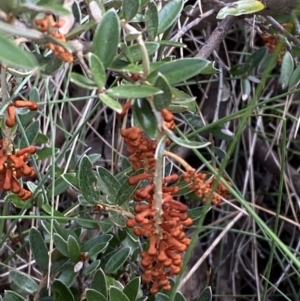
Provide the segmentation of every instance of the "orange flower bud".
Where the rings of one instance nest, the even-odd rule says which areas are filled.
[[[3,186],[3,190],[7,191],[10,190],[11,190],[12,184],[12,179],[13,173],[11,169],[7,169],[6,171],[5,180]]]
[[[130,185],[134,185],[138,183],[138,182],[144,180],[153,178],[152,177],[152,175],[148,173],[141,173],[143,174],[139,174],[134,176],[130,176],[128,179],[128,184]]]

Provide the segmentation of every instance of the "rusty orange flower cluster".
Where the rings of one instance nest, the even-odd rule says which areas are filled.
[[[13,103],[9,104],[8,108],[7,106],[7,117],[5,122],[7,127],[11,127],[15,126],[16,122],[16,108],[27,108],[31,111],[36,111],[38,108],[38,106],[36,102],[34,102],[26,100],[27,101],[21,100],[16,100]]]
[[[204,202],[211,198],[212,205],[218,205],[222,202],[222,198],[228,199],[230,195],[228,189],[220,182],[218,182],[215,191],[212,190],[212,186],[214,181],[214,177],[207,178],[207,174],[203,173],[196,173],[196,169],[190,169],[183,174],[183,179],[186,183],[190,183],[189,188],[195,192],[197,196],[201,198]]]
[[[144,171],[142,174],[134,175],[128,178],[129,185],[135,185],[144,180],[144,186],[136,190],[133,198],[136,203],[134,210],[136,214],[135,217],[127,220],[127,226],[134,229],[134,233],[139,236],[144,236],[149,238],[149,248],[141,253],[142,260],[141,263],[144,269],[144,273],[142,277],[143,282],[151,285],[150,293],[154,294],[158,292],[159,288],[170,291],[171,287],[167,277],[177,275],[180,271],[182,263],[182,253],[186,251],[191,240],[185,236],[184,228],[192,225],[193,221],[187,215],[187,206],[174,199],[174,195],[178,193],[179,189],[177,186],[170,186],[170,184],[178,181],[179,177],[176,173],[168,176],[163,179],[162,195],[162,214],[157,218],[157,212],[155,196],[155,186],[153,173],[155,169],[155,160],[154,155],[158,142],[148,139],[138,126],[122,130],[122,135],[125,141],[128,145],[129,160],[134,171],[143,167]],[[167,128],[174,129],[174,118],[172,113],[165,109],[161,113]]]
[[[64,35],[56,31],[63,25],[59,22],[55,22],[51,14],[46,14],[44,18],[39,19],[35,19],[35,23],[38,28],[41,32],[46,32],[53,37],[61,41],[62,42],[66,42],[66,39]],[[49,42],[47,45],[48,48],[53,51],[53,53],[55,56],[68,63],[72,63],[74,59],[73,54],[64,48],[63,46]]]
[[[0,189],[6,191],[10,191],[18,195],[24,201],[30,198],[32,195],[31,191],[29,191],[21,187],[21,185],[17,180],[24,176],[32,178],[36,175],[35,171],[33,167],[28,166],[27,161],[30,155],[34,154],[36,152],[36,148],[33,146],[29,146],[25,148],[19,150],[14,154],[7,154],[6,150],[10,147],[5,139],[1,139],[0,142]]]
[[[178,193],[179,189],[177,186],[168,186],[169,183],[178,181],[179,175],[175,174],[165,177],[162,189],[163,194],[162,197],[163,200],[161,222],[159,225],[155,220],[156,210],[156,204],[154,194],[154,184],[148,173],[139,175],[141,179],[148,177],[151,183],[137,190],[134,196],[134,200],[138,203],[136,204],[134,210],[136,214],[134,218],[127,220],[127,226],[134,229],[134,233],[139,236],[144,236],[149,238],[149,248],[141,253],[142,260],[141,264],[145,270],[142,279],[143,283],[151,284],[150,292],[153,294],[157,293],[160,287],[166,290],[172,289],[167,278],[179,274],[182,264],[182,254],[186,251],[191,240],[185,236],[184,228],[193,225],[192,219],[188,217],[187,213],[188,207],[173,198],[174,194]],[[130,179],[130,183],[135,184],[140,180],[138,176]]]

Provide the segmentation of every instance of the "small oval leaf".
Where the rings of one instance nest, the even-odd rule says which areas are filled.
[[[93,289],[87,289],[86,292],[86,300],[89,301],[107,301],[107,298],[101,294],[101,293]]]
[[[99,269],[95,274],[92,280],[90,287],[93,289],[94,289],[100,293],[106,298],[107,298],[107,282],[106,277],[102,269]]]
[[[210,285],[209,287],[206,287],[200,294],[197,300],[198,301],[211,301],[212,299],[212,293]]]
[[[80,247],[76,239],[70,235],[68,238],[67,242],[69,258],[74,262],[77,263],[79,260],[80,262],[80,256],[81,254]]]
[[[217,19],[223,19],[229,15],[234,16],[238,16],[246,14],[250,14],[258,12],[264,9],[265,8],[264,4],[260,1],[254,0],[242,0],[240,1],[232,2],[220,10],[217,16]]]
[[[184,147],[191,149],[198,149],[206,147],[212,143],[208,142],[202,142],[187,140],[178,137],[173,133],[174,132],[167,129],[165,129],[166,132],[170,139],[177,144]]]
[[[108,10],[103,16],[97,27],[93,41],[92,52],[96,54],[105,67],[109,66],[113,60],[117,51],[118,46],[120,38],[120,28],[119,19],[117,14],[115,10]]]
[[[88,157],[84,155],[81,160],[79,164],[78,178],[79,186],[80,189],[82,194],[88,203],[93,203],[99,200],[99,193],[96,189],[97,179],[92,168],[92,164]]]
[[[107,90],[107,94],[111,96],[111,97],[120,98],[139,98],[148,97],[156,95],[161,94],[164,92],[155,87],[143,85],[122,85],[124,86],[119,86],[111,88],[112,89]]]
[[[92,53],[88,53],[87,57],[88,55],[89,64],[93,77],[94,80],[98,87],[98,88],[102,89],[105,87],[106,79],[106,73],[105,68],[103,64],[96,55]]]
[[[289,81],[294,70],[294,61],[292,56],[289,51],[285,51],[287,52],[284,54],[281,66],[280,77],[279,79],[282,86],[282,89],[284,89],[288,86],[289,82]]]
[[[158,17],[159,18],[157,34],[159,34],[164,33],[167,29],[171,27],[178,17],[180,13],[182,10],[184,2],[183,0],[169,0],[163,7],[159,12]]]
[[[170,86],[168,81],[165,76],[164,76],[160,73],[159,72],[156,80],[154,84],[154,86],[163,91],[163,94],[157,95],[156,94],[153,98],[153,102],[155,107],[158,111],[160,111],[165,108],[168,108],[172,100],[172,95],[171,86]]]
[[[182,58],[184,59],[173,60],[175,61],[168,62],[160,66],[149,74],[148,79],[150,82],[154,82],[159,72],[160,73],[165,76],[171,86],[172,85],[181,82],[190,78],[198,74],[201,74],[201,72],[213,64],[207,60],[198,58]]]
[[[126,296],[127,296],[130,301],[136,301],[138,294],[140,286],[141,279],[139,278],[141,277],[135,277],[126,285],[123,291]]]
[[[77,73],[71,72],[70,79],[70,81],[76,84],[77,86],[88,89],[97,89],[97,86],[95,82],[87,77]]]
[[[129,301],[128,297],[124,294],[125,293],[121,291],[121,290],[114,286],[113,285],[110,289],[110,296],[111,300],[116,301]]]
[[[9,39],[6,38],[1,35],[0,36],[0,62],[5,65],[18,68],[30,69],[34,69],[38,67],[38,63],[32,54],[24,50]]]
[[[44,271],[47,271],[49,258],[47,246],[46,247],[45,241],[41,234],[37,229],[33,227],[33,228],[30,229],[29,236],[29,240],[30,246],[32,253],[37,265]]]
[[[122,106],[119,102],[108,95],[104,93],[100,93],[99,96],[100,99],[105,105],[118,113],[121,113],[122,111]]]
[[[37,284],[32,278],[25,274],[17,271],[10,271],[10,273],[9,274],[15,284],[30,294],[32,294],[37,290],[38,286]]]
[[[123,13],[126,20],[126,21],[130,21],[131,20],[135,17],[138,12],[140,5],[140,0],[123,0]]]
[[[104,269],[106,273],[113,273],[117,271],[124,263],[129,256],[130,252],[130,248],[128,247],[126,247],[119,250],[111,256],[107,263],[106,264]],[[112,300],[114,300],[113,297]]]
[[[55,301],[75,301],[74,297],[70,289],[61,281],[56,279],[56,280],[53,281],[53,285],[52,287]]]
[[[23,297],[16,293],[12,291],[5,291],[4,294],[5,301],[26,301]]]
[[[145,12],[145,24],[150,38],[154,39],[156,37],[158,30],[159,17],[158,16],[158,11],[156,3],[153,1],[151,1],[148,5],[148,6]]]
[[[289,90],[295,87],[299,84],[300,80],[300,66],[298,66],[293,72],[289,80],[289,85],[288,83]]]
[[[136,99],[134,102],[132,109],[133,110],[134,120],[149,137],[153,139],[156,137],[157,133],[157,121],[147,100],[145,99]]]

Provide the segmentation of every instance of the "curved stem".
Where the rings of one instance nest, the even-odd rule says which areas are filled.
[[[165,156],[172,158],[182,165],[183,167],[186,171],[193,170],[194,168],[187,163],[184,159],[174,153],[165,150],[164,153]]]

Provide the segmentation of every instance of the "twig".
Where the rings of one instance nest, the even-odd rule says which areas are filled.
[[[298,39],[290,33],[280,24],[273,18],[269,16],[264,17],[272,24],[272,26],[283,34],[284,34],[286,38],[293,42],[297,47],[300,47],[300,40]]]
[[[176,160],[179,164],[181,164],[186,171],[193,169],[193,167],[188,164],[185,160],[176,154],[169,151],[164,150],[164,155],[171,158]]]
[[[228,224],[219,235],[213,242],[210,246],[204,253],[202,256],[193,267],[180,283],[178,290],[185,284],[196,271],[199,267],[204,261],[211,253],[217,245],[225,235],[233,226],[244,214],[244,212],[239,212],[237,216],[229,223]]]
[[[223,41],[232,25],[233,25],[235,21],[235,17],[231,16],[227,16],[218,26],[213,32],[208,39],[205,44],[201,49],[195,56],[196,57],[204,58],[208,58],[221,42]]]
[[[211,9],[199,17],[195,19],[183,27],[179,30],[178,31],[171,39],[172,41],[176,41],[180,38],[187,32],[192,28],[197,25],[206,18],[214,13],[214,9]]]

